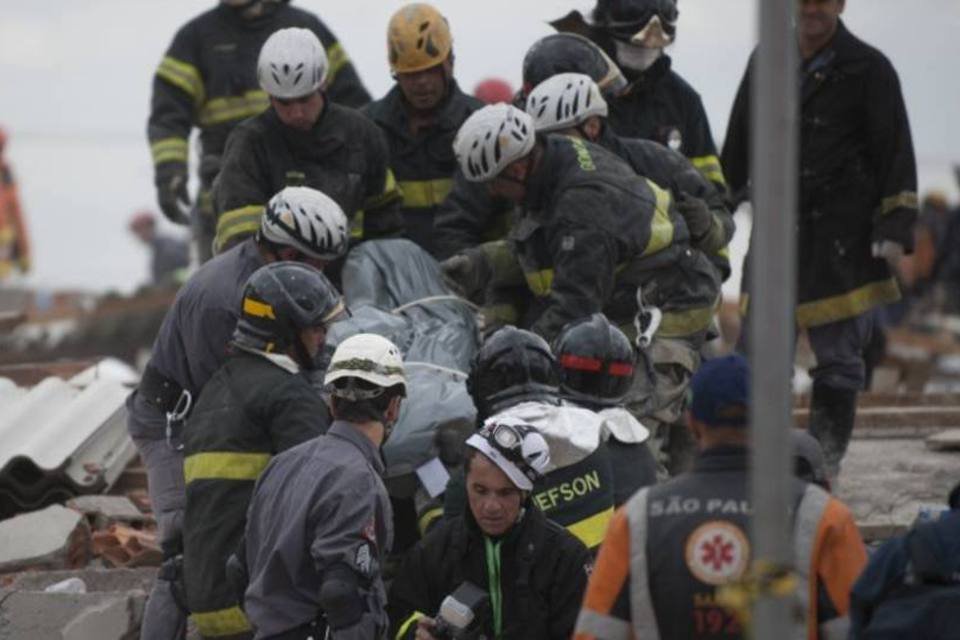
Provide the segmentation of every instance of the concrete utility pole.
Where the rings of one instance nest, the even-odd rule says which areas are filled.
[[[759,49],[753,81],[752,153],[753,239],[751,250],[750,325],[752,457],[752,526],[753,558],[784,566],[793,562],[788,512],[792,466],[789,436],[792,401],[791,387],[794,335],[797,180],[797,104],[798,88],[797,47],[793,24],[796,0],[759,0]],[[762,594],[753,610],[752,639],[767,640],[796,637],[789,600]]]

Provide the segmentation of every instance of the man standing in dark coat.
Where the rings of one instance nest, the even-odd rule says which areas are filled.
[[[894,301],[901,296],[888,264],[913,249],[912,227],[917,216],[916,169],[909,124],[896,70],[882,53],[853,36],[839,18],[845,7],[845,0],[803,0],[798,3],[798,43],[802,59],[801,78],[798,245],[797,326],[807,332],[818,362],[811,372],[814,381],[811,405],[810,430],[823,444],[829,473],[836,477],[852,431],[856,407],[856,395],[865,382],[863,351],[872,331],[872,309]],[[751,61],[740,87],[731,116],[721,161],[732,193],[741,201],[749,197],[749,149]]]

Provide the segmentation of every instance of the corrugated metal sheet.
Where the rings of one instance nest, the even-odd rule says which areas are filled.
[[[129,392],[122,375],[116,375],[111,369],[99,366],[82,372],[70,380],[51,377],[26,390],[0,378],[0,519],[22,511],[37,509],[78,494],[102,492],[113,484],[136,454],[126,430],[126,412],[124,401]]]

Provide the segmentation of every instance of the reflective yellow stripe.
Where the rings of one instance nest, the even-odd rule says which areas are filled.
[[[238,480],[256,480],[268,463],[271,457],[270,453],[212,452],[205,452],[187,456],[184,461],[184,472],[185,482],[189,483],[196,480],[211,479]]]
[[[351,237],[358,240],[362,239],[364,235],[363,228],[365,213],[362,209],[355,213],[350,222],[350,233]]]
[[[524,275],[529,288],[536,296],[541,297],[547,296],[550,293],[554,276],[554,270],[550,268],[534,272],[525,272]]]
[[[722,185],[726,184],[719,158],[715,155],[708,155],[690,159],[692,164],[710,181]]]
[[[443,513],[443,508],[438,507],[427,510],[418,520],[418,529],[422,537],[425,534],[428,528],[437,518],[441,517]]]
[[[719,257],[724,258],[729,261],[730,257],[730,252],[729,245],[725,245],[714,254]]]
[[[271,305],[249,298],[244,298],[243,303],[243,312],[248,315],[261,318],[276,319],[274,311]]]
[[[681,311],[668,311],[663,313],[661,323],[656,333],[656,337],[675,338],[689,336],[705,329],[709,326],[714,315],[714,307],[710,306]]]
[[[328,68],[326,80],[326,85],[329,86],[333,83],[335,77],[340,70],[349,63],[349,58],[340,43],[336,42],[326,49],[326,54],[328,61]]]
[[[503,304],[489,305],[482,307],[481,312],[485,320],[488,325],[494,322],[499,322],[505,324],[515,324],[518,320],[518,314],[516,308],[511,304]]]
[[[666,248],[672,243],[674,235],[674,226],[670,216],[670,210],[672,199],[669,193],[648,178],[647,183],[657,199],[654,214],[651,224],[651,237],[641,256],[645,257],[656,253]]]
[[[603,540],[610,521],[614,513],[613,507],[573,524],[566,526],[567,530],[582,541],[588,548],[592,549],[600,545]]]
[[[403,623],[399,628],[394,640],[401,640],[413,624],[420,618],[425,616],[425,614],[419,611],[414,611]]]
[[[901,298],[898,283],[892,278],[885,280],[871,283],[842,294],[798,305],[796,312],[797,325],[802,328],[821,325],[840,320],[857,316],[879,305],[895,302]]]
[[[190,64],[166,55],[161,61],[156,73],[162,79],[183,90],[193,98],[195,105],[203,104],[205,93],[202,77],[196,67]]]
[[[243,612],[238,606],[209,612],[191,613],[191,618],[201,635],[208,637],[226,636],[251,631],[252,627]]]
[[[260,114],[270,106],[269,96],[261,90],[251,90],[240,96],[230,96],[211,99],[201,107],[198,118],[201,127],[231,121],[245,119]]]
[[[171,137],[158,140],[151,144],[151,152],[154,164],[157,165],[166,162],[179,162],[186,163],[188,160],[188,142],[185,138]]]
[[[442,203],[452,188],[452,179],[437,179],[435,180],[411,181],[399,181],[398,185],[403,197],[403,206],[409,208],[428,208]]]
[[[364,210],[373,210],[385,206],[393,201],[403,198],[393,172],[388,168],[386,172],[383,191],[378,195],[365,199],[364,206]]]
[[[264,209],[264,205],[249,205],[225,212],[218,218],[216,236],[214,243],[214,251],[218,253],[231,241],[239,236],[253,235],[259,228],[261,219]]]
[[[896,195],[887,197],[882,200],[880,211],[880,216],[886,215],[899,208],[918,209],[919,206],[917,193],[909,191],[905,191]]]

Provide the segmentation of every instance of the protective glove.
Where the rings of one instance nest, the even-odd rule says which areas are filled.
[[[457,254],[443,261],[440,265],[448,285],[466,298],[470,298],[483,289],[485,282],[484,274],[489,272],[489,269],[485,269],[485,257],[482,251],[470,251],[465,253]]]
[[[678,211],[685,221],[690,233],[691,239],[695,242],[703,238],[709,233],[713,226],[713,214],[705,201],[701,199],[690,196],[682,192],[676,200],[676,205]]]
[[[190,220],[191,205],[187,190],[187,176],[185,166],[183,171],[172,172],[167,176],[157,178],[157,194],[159,206],[166,217],[175,224],[188,225]]]

